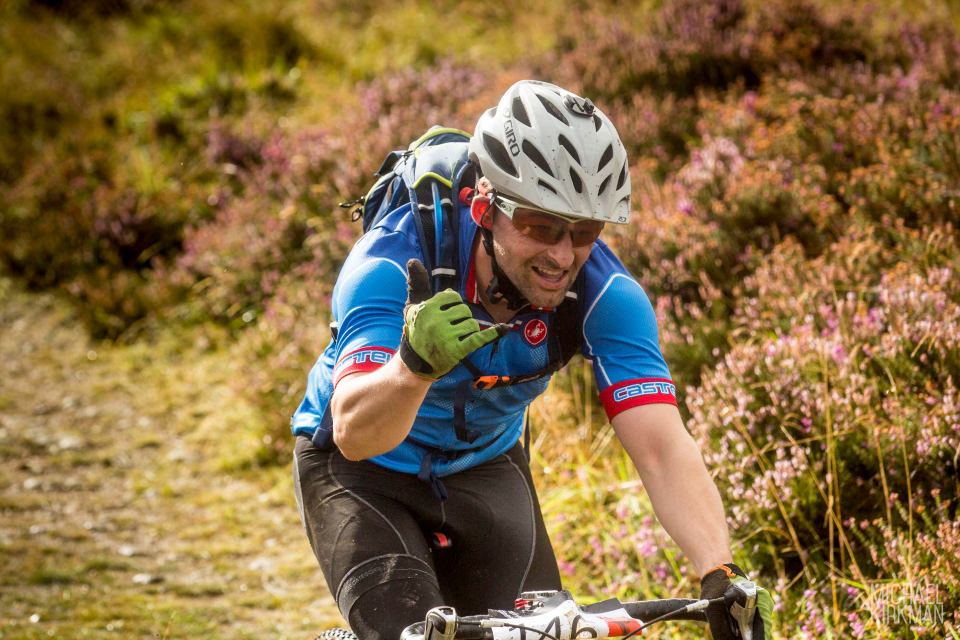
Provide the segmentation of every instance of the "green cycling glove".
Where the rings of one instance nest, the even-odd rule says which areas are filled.
[[[746,574],[736,564],[728,563],[707,572],[701,579],[701,599],[714,599],[725,595],[734,583],[747,580]],[[768,591],[757,585],[757,603],[752,628],[752,640],[769,640],[772,636],[773,599]],[[706,610],[712,637],[716,640],[742,640],[735,628],[734,621],[727,605],[719,603],[713,604]]]
[[[461,360],[474,351],[500,338],[511,330],[504,324],[498,324],[482,331],[470,310],[456,291],[448,289],[433,295],[428,274],[422,263],[416,259],[410,259],[407,264],[408,299],[404,311],[404,327],[399,353],[403,362],[414,374],[431,380],[435,380],[450,372]]]

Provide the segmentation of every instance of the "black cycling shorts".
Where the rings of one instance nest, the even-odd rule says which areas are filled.
[[[442,479],[450,497],[441,502],[417,476],[397,472],[367,461],[354,462],[345,459],[339,451],[322,451],[305,437],[297,437],[293,473],[300,516],[327,583],[341,611],[361,640],[397,640],[404,627],[424,619],[427,610],[440,605],[453,606],[460,615],[485,613],[489,608],[512,609],[520,591],[561,589],[560,577],[553,550],[546,532],[526,458],[520,445],[487,462]],[[427,539],[434,531],[445,535],[453,542],[449,548],[432,549]]]

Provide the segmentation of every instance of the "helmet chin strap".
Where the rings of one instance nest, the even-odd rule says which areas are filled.
[[[499,266],[495,255],[491,230],[481,226],[481,231],[483,246],[491,260],[492,272],[492,278],[486,290],[486,295],[492,304],[497,304],[503,300],[507,302],[509,310],[517,310],[529,303],[516,286],[507,276]]]

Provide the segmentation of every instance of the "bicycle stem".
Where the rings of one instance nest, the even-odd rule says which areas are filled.
[[[458,623],[458,617],[454,609],[448,606],[442,606],[431,609],[427,614],[425,621],[425,627],[423,636],[424,640],[453,640],[457,631]]]

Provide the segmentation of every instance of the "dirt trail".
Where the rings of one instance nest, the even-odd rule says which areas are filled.
[[[313,638],[318,630],[343,624],[313,559],[298,519],[287,467],[259,469],[249,464],[257,447],[257,413],[231,388],[231,376],[240,375],[223,345],[199,328],[187,338],[163,336],[128,347],[108,347],[90,342],[67,305],[54,296],[23,293],[11,280],[0,278],[0,561],[0,638]]]

